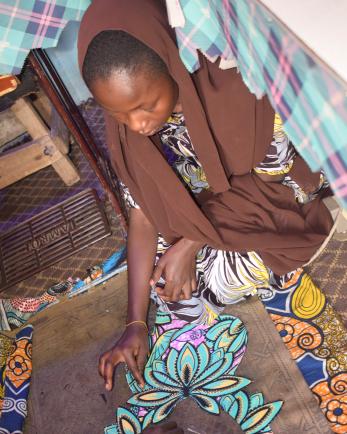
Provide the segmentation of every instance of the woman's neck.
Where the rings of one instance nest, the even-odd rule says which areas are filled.
[[[181,113],[183,110],[182,106],[180,102],[177,102],[177,103],[174,108],[173,111],[173,113]]]

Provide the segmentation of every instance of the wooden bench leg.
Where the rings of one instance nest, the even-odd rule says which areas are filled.
[[[80,177],[75,167],[69,158],[65,155],[61,154],[61,158],[52,164],[52,166],[64,182],[66,185],[70,186],[74,184],[80,180]]]
[[[58,136],[53,138],[49,138],[51,145],[49,148],[54,149],[55,156],[54,161],[50,162],[47,158],[47,165],[51,164],[57,173],[59,175],[66,185],[70,186],[79,181],[80,178],[77,170],[67,155],[68,147]],[[43,137],[47,137],[49,130],[29,102],[23,98],[20,98],[11,108],[11,109],[30,134],[34,141],[41,139]],[[34,161],[31,161],[30,173],[34,173],[36,171],[41,169],[43,165],[38,165],[36,170],[34,166]],[[21,170],[19,166],[17,170]]]
[[[72,163],[57,147],[48,134],[0,155],[0,189],[4,188],[9,185],[37,171],[50,165],[54,167],[67,185],[69,185],[79,180],[79,175]],[[57,163],[57,169],[55,166]],[[62,165],[60,162],[63,161]]]

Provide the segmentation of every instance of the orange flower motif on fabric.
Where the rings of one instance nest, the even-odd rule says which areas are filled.
[[[298,320],[296,319],[275,314],[270,314],[271,317],[275,324],[275,326],[291,354],[291,356],[294,360],[298,358],[308,350],[312,350],[320,346],[322,342],[322,338],[321,334],[317,328],[307,322]]]
[[[282,338],[283,342],[286,343],[290,342],[293,338],[294,334],[294,330],[293,326],[289,324],[277,323],[276,326],[276,328]]]
[[[342,397],[341,402],[337,400],[333,400],[328,403],[327,408],[327,417],[330,422],[335,422],[341,425],[343,425],[347,426],[347,401],[347,397]],[[342,402],[342,400],[345,400],[346,402]]]
[[[347,373],[341,373],[332,378],[330,382],[326,381],[322,381],[313,387],[312,390],[319,400],[320,407],[325,414],[330,424],[330,426],[333,432],[339,434],[347,434]]]
[[[16,350],[9,356],[6,367],[5,376],[18,388],[28,379],[31,377],[32,367],[32,362],[30,358],[27,353],[31,354],[28,347],[28,341],[24,339],[17,342]]]

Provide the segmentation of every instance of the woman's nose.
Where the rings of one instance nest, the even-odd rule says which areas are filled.
[[[136,116],[129,118],[128,123],[129,128],[132,130],[141,134],[147,131],[148,122],[145,118],[137,116]]]

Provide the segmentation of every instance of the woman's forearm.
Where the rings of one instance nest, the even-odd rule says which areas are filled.
[[[136,321],[134,320],[146,321],[149,302],[150,290],[149,282],[153,269],[156,254],[158,234],[156,230],[147,219],[141,210],[133,208],[130,212],[130,216],[127,245],[128,273],[128,309],[127,322]]]

